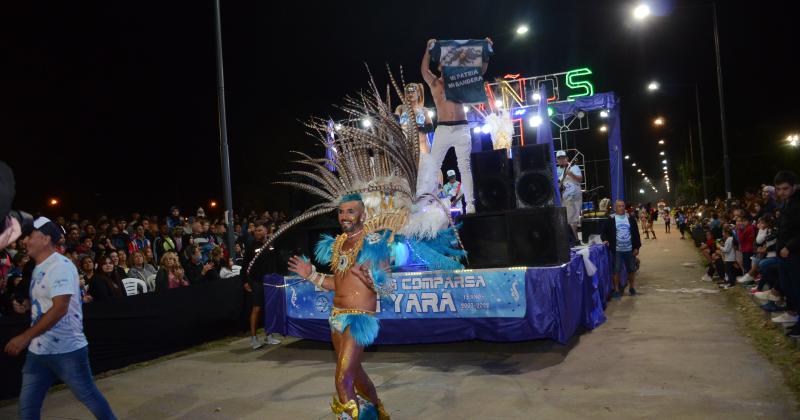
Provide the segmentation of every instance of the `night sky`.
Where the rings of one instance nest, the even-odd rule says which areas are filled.
[[[696,124],[692,91],[666,88],[651,96],[644,89],[649,80],[700,84],[707,171],[713,194],[723,194],[721,148],[711,12],[707,2],[651,1],[656,16],[643,25],[633,25],[630,16],[632,2],[559,0],[551,1],[321,2],[222,2],[229,135],[235,208],[289,208],[289,190],[268,184],[289,168],[288,149],[307,149],[310,143],[298,121],[313,115],[337,116],[333,107],[342,97],[366,86],[365,62],[371,66],[380,86],[386,82],[384,64],[405,68],[406,80],[420,81],[418,66],[427,39],[494,38],[495,52],[486,75],[489,80],[511,72],[531,76],[590,66],[596,92],[615,91],[622,99],[623,146],[653,177],[660,173],[655,140],[666,137],[670,159],[674,162],[687,155],[687,128]],[[166,214],[169,205],[196,206],[221,197],[212,1],[140,2],[54,2],[46,5],[15,1],[2,15],[2,42],[5,59],[0,158],[10,164],[16,173],[18,192],[15,207],[31,211],[44,210],[48,197],[60,197],[63,211],[127,213],[133,210]],[[769,181],[779,168],[799,169],[800,152],[781,143],[788,133],[800,130],[793,58],[797,51],[794,20],[780,2],[719,2],[720,35],[734,194]],[[603,144],[604,138],[595,129],[578,137],[580,142]],[[522,22],[532,28],[526,39],[515,38],[512,31]],[[659,113],[669,125],[660,135],[650,123]]]

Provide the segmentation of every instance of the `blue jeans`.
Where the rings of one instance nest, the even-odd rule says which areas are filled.
[[[28,351],[23,370],[23,376],[22,387],[19,400],[19,410],[20,419],[40,419],[42,404],[48,390],[55,380],[59,379],[69,387],[77,399],[83,403],[93,414],[98,419],[115,419],[109,404],[94,384],[90,367],[88,355],[88,346],[68,353],[48,355],[37,355]]]
[[[796,311],[800,309],[800,255],[796,254],[790,254],[789,258],[779,258],[779,281],[781,285],[781,291],[786,298],[787,304],[787,309]]]

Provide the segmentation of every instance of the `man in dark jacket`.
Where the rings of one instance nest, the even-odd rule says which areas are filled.
[[[786,296],[787,308],[790,314],[797,314],[800,309],[800,196],[797,192],[797,175],[790,171],[781,171],[775,176],[774,183],[776,193],[783,206],[779,208],[779,216],[777,224],[778,230],[776,246],[779,259],[779,281]],[[800,337],[800,323],[796,323],[787,334],[793,337]]]
[[[257,251],[263,246],[267,239],[268,226],[265,221],[258,221],[252,237],[245,244],[244,262],[242,269],[244,280],[243,285],[247,293],[247,300],[251,310],[250,316],[251,346],[254,351],[268,344],[273,345],[280,344],[281,341],[265,330],[266,337],[263,341],[257,337],[257,329],[265,299],[264,295],[263,276],[277,272],[277,254],[274,250],[264,249],[265,255],[257,260],[253,267],[248,271],[251,262],[255,257]]]
[[[634,297],[637,293],[634,287],[635,273],[639,267],[636,261],[641,244],[636,218],[625,211],[625,202],[618,199],[615,203],[615,212],[606,222],[601,237],[605,244],[609,246],[613,262],[613,287],[612,298],[620,299],[624,290],[620,290],[619,273],[624,263],[628,274],[629,294]]]

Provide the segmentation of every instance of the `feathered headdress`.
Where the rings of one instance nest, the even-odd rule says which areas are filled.
[[[314,118],[305,124],[310,135],[318,140],[327,150],[326,158],[313,158],[301,152],[291,151],[302,158],[295,162],[305,166],[308,170],[296,170],[285,173],[311,182],[281,181],[275,183],[291,186],[321,198],[323,202],[313,206],[278,229],[256,253],[248,271],[258,255],[286,231],[296,225],[311,218],[336,210],[343,197],[359,194],[366,210],[365,228],[368,233],[383,230],[397,232],[406,227],[414,209],[419,157],[417,124],[399,124],[392,111],[388,91],[385,101],[381,96],[373,78],[370,73],[368,90],[346,98],[341,109],[349,115],[348,124],[338,124],[332,127],[327,120]],[[411,121],[415,121],[414,104],[406,102],[405,87],[401,69],[400,86],[389,69],[390,81],[401,101],[401,105]],[[449,209],[443,209],[443,216],[449,222]]]

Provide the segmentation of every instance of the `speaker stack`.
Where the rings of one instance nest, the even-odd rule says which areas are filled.
[[[511,161],[503,149],[472,154],[472,158],[477,214],[462,217],[461,238],[469,254],[470,267],[477,268],[560,265],[569,261],[569,228],[566,221],[566,210],[562,207],[554,207],[554,197],[551,152],[547,144],[536,144],[513,148]]]

